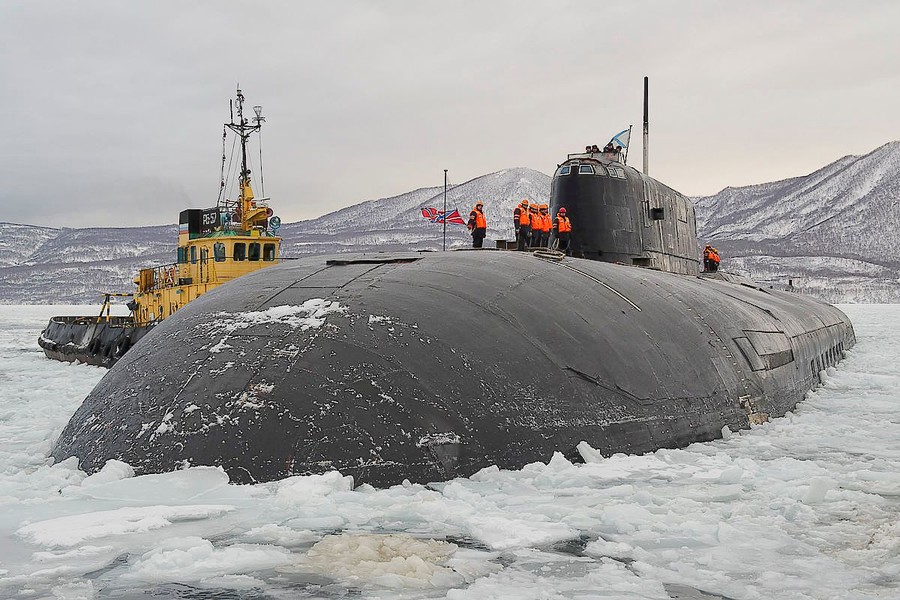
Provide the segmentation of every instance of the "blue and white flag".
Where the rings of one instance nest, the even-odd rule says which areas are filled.
[[[629,128],[618,133],[611,138],[610,143],[616,146],[620,146],[623,148],[627,148],[630,141],[630,135],[631,129]]]

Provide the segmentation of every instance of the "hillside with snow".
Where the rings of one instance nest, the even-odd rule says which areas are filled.
[[[723,270],[741,273],[761,282],[814,295],[831,302],[900,302],[900,142],[891,142],[866,155],[844,157],[808,175],[781,181],[723,190],[715,195],[695,199],[700,240],[713,242],[723,256]],[[96,303],[103,291],[133,291],[133,278],[140,268],[174,262],[177,237],[176,225],[129,228],[58,229],[0,222],[0,303],[30,304],[49,303]],[[441,250],[443,226],[423,218],[422,208],[443,209],[444,187],[418,189],[387,198],[369,200],[311,220],[284,224],[278,233],[283,237],[283,256],[293,257],[305,254],[405,250]],[[447,208],[457,209],[465,220],[475,201],[483,200],[488,223],[487,247],[493,247],[497,239],[513,239],[512,210],[521,198],[549,203],[550,177],[532,169],[514,168],[484,175],[447,189]],[[471,239],[464,225],[447,224],[447,249],[467,247]]]
[[[715,195],[695,199],[698,227],[702,240],[714,243],[727,260],[727,268],[744,272],[756,279],[783,283],[791,280],[795,287],[833,302],[900,302],[900,142],[891,142],[863,156],[846,156],[808,175],[771,183],[726,189]]]

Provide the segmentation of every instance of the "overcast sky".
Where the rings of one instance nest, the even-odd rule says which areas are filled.
[[[635,125],[628,163],[641,169],[642,77],[650,77],[650,175],[684,193],[703,196],[719,189],[804,175],[847,154],[863,154],[900,137],[900,2],[667,0],[606,2],[526,1],[244,1],[0,0],[0,109],[4,121],[0,158],[0,221],[55,226],[129,226],[174,223],[182,208],[215,206],[219,183],[223,124],[228,118],[228,102],[239,82],[250,105],[261,104],[268,119],[262,137],[265,191],[284,222],[313,218],[345,206],[429,186],[443,186],[443,168],[453,184],[505,168],[528,167],[550,174],[566,155]]]

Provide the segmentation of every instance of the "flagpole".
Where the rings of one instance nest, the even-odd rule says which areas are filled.
[[[444,183],[443,206],[443,216],[444,214],[443,223],[443,251],[446,251],[446,231],[447,213],[446,215],[447,207],[447,174],[448,170],[444,168]]]

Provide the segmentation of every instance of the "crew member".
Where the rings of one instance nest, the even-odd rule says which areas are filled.
[[[710,253],[710,272],[717,272],[719,267],[720,262],[720,258],[718,252],[716,248],[712,247]]]
[[[520,230],[522,222],[522,215],[523,213],[527,215],[528,209],[528,199],[524,199],[515,207],[513,214],[513,222],[515,233],[517,246],[520,238]]]
[[[605,153],[614,153],[614,147],[612,141],[609,141],[603,149],[604,154]]]
[[[532,202],[529,207],[529,217],[531,224],[531,234],[527,244],[530,247],[534,247],[539,244],[542,224],[538,208],[538,204]]]
[[[483,203],[478,201],[469,216],[468,227],[471,233],[473,240],[473,248],[481,248],[486,234],[486,220],[483,211]]]
[[[547,248],[549,245],[549,241],[552,224],[552,218],[549,214],[549,207],[546,203],[539,206],[539,215],[541,223],[541,233],[538,246]]]
[[[527,199],[523,199],[520,207],[519,218],[517,230],[517,249],[520,251],[524,251],[530,240],[532,224],[529,208],[529,202]]]
[[[703,272],[711,272],[710,262],[711,264],[711,252],[712,248],[711,244],[707,243],[704,247],[702,257],[703,255]]]
[[[555,237],[558,242],[558,249],[567,254],[571,230],[571,223],[566,213],[565,207],[561,207],[558,212],[557,216],[553,219],[552,227]]]

